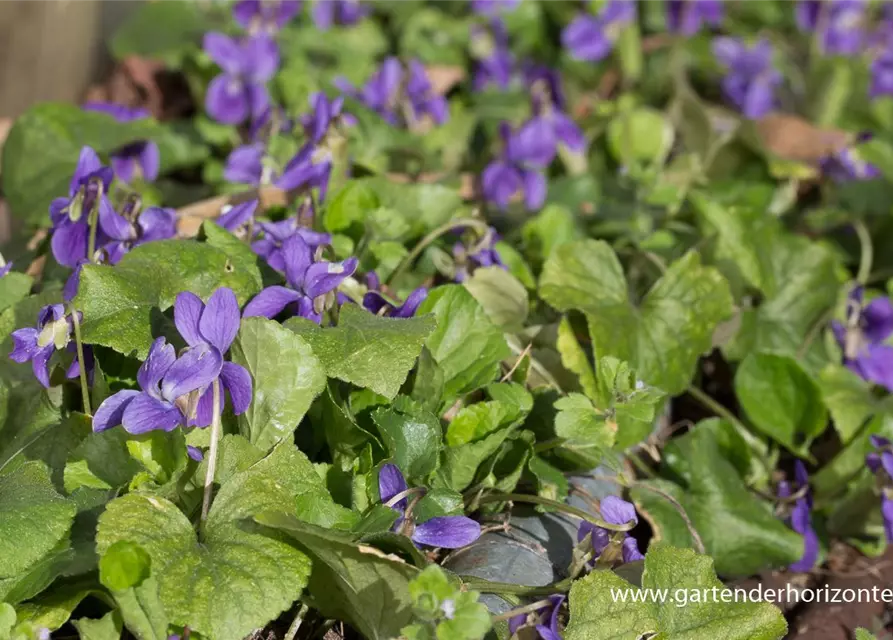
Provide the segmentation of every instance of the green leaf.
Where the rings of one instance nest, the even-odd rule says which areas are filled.
[[[511,426],[497,430],[476,441],[456,446],[444,447],[441,453],[441,462],[436,474],[433,479],[432,486],[447,488],[457,491],[462,491],[471,484],[481,463],[498,451],[513,429]]]
[[[175,64],[183,53],[197,47],[203,34],[211,28],[204,8],[191,2],[183,1],[168,1],[160,3],[150,3],[140,6],[115,33],[110,42],[110,46],[113,56],[120,61],[129,56],[160,59]]]
[[[585,449],[587,454],[600,458],[613,445],[616,431],[616,424],[614,430],[607,422],[603,413],[596,410],[589,399],[580,394],[572,393],[555,402],[555,407],[558,412],[555,417],[555,432],[558,437],[566,439],[565,446],[576,449]]]
[[[240,431],[251,443],[264,450],[270,449],[293,433],[314,400],[325,388],[326,376],[322,365],[305,339],[267,318],[245,318],[232,349],[232,361],[248,369],[253,381],[253,399],[247,410],[238,417]]]
[[[502,267],[489,267],[479,268],[474,271],[471,278],[465,281],[463,285],[482,306],[492,322],[497,326],[508,332],[520,331],[527,317],[529,304],[528,294],[526,289],[520,281]]]
[[[320,478],[306,457],[290,445],[276,448],[269,457],[234,477],[221,488],[214,501],[201,540],[197,538],[189,519],[170,501],[148,494],[130,494],[112,501],[100,519],[97,535],[97,551],[103,555],[118,541],[129,541],[141,545],[152,559],[152,575],[158,581],[159,596],[172,622],[219,640],[239,640],[276,617],[300,595],[310,573],[310,562],[306,556],[285,543],[244,527],[244,521],[263,511],[294,510],[295,499],[325,491]]]
[[[657,410],[664,396],[662,391],[646,385],[637,379],[636,375],[627,364],[609,356],[600,358],[597,365],[597,393],[594,404],[608,416],[610,426],[617,431],[616,445],[623,449],[639,444],[653,431]]]
[[[566,244],[547,260],[540,281],[540,294],[552,306],[562,311],[578,309],[587,315],[594,351],[599,358],[610,354],[629,363],[644,381],[672,395],[680,393],[689,385],[699,356],[711,348],[713,332],[719,322],[731,315],[732,301],[727,282],[714,268],[701,266],[698,253],[690,252],[674,263],[648,293],[638,309],[632,304],[621,265],[611,247],[603,241],[586,240]]]
[[[567,316],[563,316],[559,324],[556,347],[561,357],[562,365],[573,373],[577,374],[579,384],[585,394],[590,398],[597,398],[599,394],[595,375],[586,353],[575,336],[573,328]]]
[[[624,113],[611,120],[607,129],[607,145],[615,159],[624,165],[630,165],[638,162],[649,163],[663,162],[672,145],[675,137],[673,128],[662,112],[646,107],[640,107]]]
[[[125,626],[140,640],[160,640],[167,637],[168,619],[163,606],[159,598],[157,581],[151,574],[151,559],[144,549],[135,543],[124,541],[115,542],[105,553],[100,560],[100,580],[104,586],[110,590],[116,602]]]
[[[398,636],[400,629],[410,621],[412,613],[408,582],[418,574],[418,569],[372,547],[355,544],[343,534],[313,526],[286,515],[278,513],[265,513],[255,517],[260,524],[283,531],[293,540],[295,545],[312,559],[312,569],[308,589],[321,613],[328,618],[345,620],[364,636],[374,640],[384,640]]]
[[[100,154],[106,154],[131,142],[155,137],[161,133],[161,129],[156,122],[146,119],[120,123],[108,114],[82,110],[78,105],[59,103],[41,103],[31,108],[16,119],[2,148],[2,180],[4,195],[15,215],[31,223],[49,224],[48,206],[54,198],[68,195],[70,181],[83,146],[90,146]]]
[[[668,640],[685,640],[721,638],[725,640],[780,640],[787,633],[787,625],[780,611],[773,604],[758,602],[725,602],[718,596],[714,601],[711,594],[724,592],[727,588],[715,576],[711,559],[686,549],[678,549],[662,544],[651,545],[646,557],[642,583],[642,589],[661,590],[669,599],[665,602],[655,602],[653,598],[633,603],[632,598],[638,589],[610,571],[594,571],[572,585],[569,597],[570,620],[565,632],[566,640],[635,640],[642,636],[657,637]],[[707,600],[694,601],[692,594],[698,591],[702,594],[709,591]],[[679,601],[687,597],[691,599],[682,606]],[[618,600],[624,596],[628,598],[625,602]]]
[[[353,180],[348,182],[344,187],[335,194],[326,208],[323,220],[326,231],[333,232],[341,231],[348,228],[354,223],[363,223],[372,212],[380,207],[380,202],[376,191],[366,182]]]
[[[569,482],[561,470],[553,466],[538,456],[534,455],[528,460],[528,468],[537,480],[537,495],[553,500],[559,501],[563,501],[567,498],[569,491]]]
[[[857,628],[855,631],[855,640],[877,640],[876,636],[864,628]]]
[[[26,297],[30,292],[33,279],[29,276],[21,272],[10,271],[4,276],[0,277],[0,312],[4,311]]]
[[[425,410],[417,407],[411,407],[406,411],[401,411],[402,407],[396,406],[376,409],[371,416],[396,464],[407,477],[420,479],[434,471],[437,466],[442,437],[440,421],[436,416]]]
[[[447,285],[432,290],[419,309],[419,313],[433,313],[437,321],[437,326],[427,339],[426,346],[442,370],[444,377],[444,397],[448,399],[486,385],[497,377],[501,360],[510,356],[511,352],[500,329],[493,324],[484,309],[465,288],[459,285]]]
[[[786,526],[774,514],[770,506],[751,493],[733,465],[724,458],[714,433],[707,429],[696,428],[683,436],[675,439],[666,447],[665,460],[673,462],[672,471],[685,482],[676,489],[668,489],[665,483],[655,485],[677,499],[697,530],[720,575],[732,577],[751,575],[768,568],[784,567],[800,559],[803,551],[803,538]],[[632,494],[637,504],[641,504],[658,531],[677,531],[675,535],[667,535],[674,542],[686,538],[680,526],[678,513],[661,495],[642,489],[633,489]]]
[[[82,333],[84,342],[106,346],[126,355],[133,354],[143,360],[153,340],[153,328],[163,321],[160,312],[172,306],[177,294],[183,291],[190,291],[205,299],[220,287],[230,287],[241,304],[261,289],[261,281],[255,258],[244,253],[233,254],[212,245],[213,239],[210,234],[208,244],[185,240],[168,240],[149,243],[136,247],[115,266],[87,265],[82,270],[78,294],[73,303],[83,312]]]
[[[818,384],[822,401],[829,412],[842,443],[846,445],[854,439],[868,418],[881,408],[881,404],[873,395],[870,384],[842,365],[829,365],[819,373]]]
[[[735,376],[734,385],[739,402],[750,420],[762,431],[793,451],[807,452],[810,441],[822,432],[827,424],[827,413],[822,404],[818,387],[795,360],[786,356],[767,353],[753,353],[742,361]]]
[[[49,554],[67,535],[71,527],[76,511],[74,503],[58,494],[53,487],[46,467],[40,462],[27,462],[10,472],[0,475],[0,578],[9,578],[20,574]]]
[[[123,627],[121,617],[117,611],[111,611],[100,619],[80,618],[82,619],[72,621],[79,634],[81,640],[120,640]]]
[[[386,177],[377,177],[358,180],[371,186],[379,196],[380,206],[398,211],[412,227],[412,236],[420,236],[452,219],[462,206],[462,200],[457,190],[440,184],[421,183],[399,184]]]
[[[577,226],[576,219],[567,208],[557,205],[548,205],[534,217],[527,221],[522,228],[522,236],[526,250],[533,256],[532,260],[540,264],[551,256],[555,249],[565,243],[580,239],[582,234]]]
[[[328,375],[374,391],[390,399],[396,396],[418,356],[426,339],[436,326],[432,317],[418,317],[406,319],[381,317],[370,313],[357,305],[344,305],[341,310],[337,327],[323,329],[313,323],[296,318],[287,321],[285,326],[306,340],[322,363]]]

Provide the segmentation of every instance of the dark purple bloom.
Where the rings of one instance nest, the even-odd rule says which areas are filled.
[[[562,605],[566,599],[565,595],[557,594],[549,597],[549,604],[529,614],[520,614],[509,619],[508,624],[509,634],[513,636],[523,627],[534,626],[541,640],[561,640],[562,636],[559,629],[559,613]]]
[[[396,465],[389,463],[382,466],[379,472],[379,491],[381,501],[401,514],[394,526],[394,531],[405,533],[415,544],[451,549],[461,548],[477,540],[481,534],[481,527],[477,522],[465,516],[436,516],[420,523],[413,521],[411,514],[407,514],[408,502],[406,497],[395,498],[407,491],[408,487],[404,476]]]
[[[213,390],[210,383],[218,379],[221,389],[220,412],[224,407],[225,392],[229,392],[234,414],[239,415],[247,409],[252,399],[253,389],[251,376],[243,366],[223,360],[239,330],[241,320],[238,303],[232,290],[222,286],[210,296],[206,306],[199,297],[190,292],[181,292],[175,300],[174,311],[175,326],[191,350],[216,352],[221,363],[218,373],[203,386],[199,387],[199,397],[195,417],[188,422],[192,426],[205,427],[211,424],[213,417]]]
[[[12,268],[13,262],[5,263],[1,254],[0,256],[0,277],[4,277],[9,273]]]
[[[153,344],[145,361],[137,372],[137,380],[142,391],[122,390],[107,398],[98,408],[93,418],[93,432],[100,432],[121,424],[128,433],[139,434],[154,430],[170,431],[179,426],[185,426],[198,400],[197,392],[212,382],[220,373],[223,362],[218,349],[204,347],[188,349],[177,359],[173,346],[166,344],[165,338],[158,338]]]
[[[601,517],[605,522],[616,525],[623,525],[629,522],[638,523],[637,514],[633,505],[615,496],[608,496],[601,501],[600,506]],[[596,559],[607,549],[615,532],[603,528],[585,520],[580,523],[577,536],[578,542],[583,540],[587,534],[591,534],[591,542]],[[625,533],[621,545],[621,556],[624,563],[645,559],[638,548],[635,538]]]
[[[534,94],[533,103],[533,117],[521,126],[516,135],[518,143],[525,151],[525,160],[533,166],[546,167],[551,163],[557,153],[560,144],[575,152],[585,151],[586,141],[583,133],[570,117],[558,110],[543,97]]]
[[[507,270],[495,245],[501,238],[494,228],[490,227],[487,232],[487,236],[474,244],[474,251],[469,252],[461,242],[453,245],[453,255],[457,268],[454,279],[458,282],[465,282],[473,268],[497,266]]]
[[[382,66],[364,86],[359,92],[344,80],[337,80],[336,85],[344,92],[357,98],[369,108],[377,112],[389,123],[412,125],[428,115],[436,124],[443,124],[448,118],[448,105],[445,98],[434,93],[424,67],[418,60],[410,60],[405,71],[397,57],[389,57],[383,61]]]
[[[832,325],[832,331],[843,352],[843,363],[851,370],[865,380],[893,391],[893,347],[883,343],[893,332],[893,305],[887,297],[877,297],[863,307],[863,289],[857,286],[849,295],[846,324],[835,321]]]
[[[134,222],[128,222],[129,226],[118,228],[106,244],[102,247],[107,255],[107,263],[115,265],[132,248],[148,242],[174,238],[177,232],[176,225],[176,213],[173,209],[156,207],[150,207],[139,213]],[[124,219],[129,221],[134,217],[125,212]]]
[[[869,95],[872,99],[882,96],[886,96],[893,95],[893,47],[885,46],[878,55],[874,56],[871,62],[870,68],[871,74],[871,81]],[[887,35],[891,42],[893,42],[893,37]]]
[[[718,61],[728,69],[728,73],[724,79],[722,85],[726,97],[738,107],[747,119],[759,119],[772,111],[774,104],[774,89],[783,82],[781,73],[774,68],[772,62],[773,50],[768,40],[761,39],[749,47],[740,41],[730,37],[715,38],[713,45],[713,51]]]
[[[147,181],[151,182],[157,178],[160,167],[160,152],[156,143],[149,141],[143,141],[130,144],[110,154],[111,165],[116,176],[125,182],[130,182],[138,176]],[[92,102],[84,105],[85,110],[100,112],[113,116],[118,122],[127,122],[150,117],[149,110],[141,108],[132,108],[112,103]]]
[[[331,126],[339,121],[353,122],[353,118],[347,114],[342,113],[344,100],[342,96],[331,101],[323,92],[315,92],[309,98],[311,113],[301,116],[301,123],[308,139],[314,144],[318,144],[323,141]]]
[[[332,161],[330,152],[322,147],[317,147],[312,143],[308,142],[286,165],[281,174],[275,181],[276,186],[286,191],[305,190],[315,188],[319,189],[319,201],[324,200],[327,193],[328,184],[332,169]]]
[[[837,182],[844,182],[874,179],[880,177],[881,174],[877,167],[861,158],[857,148],[847,147],[832,153],[821,160],[820,165],[823,173]],[[871,138],[871,134],[861,134],[858,142],[863,142]]]
[[[520,3],[520,0],[471,0],[471,10],[479,15],[492,16],[502,12],[510,12],[515,10]]]
[[[553,107],[561,111],[566,111],[566,103],[562,86],[561,76],[558,71],[546,65],[530,61],[526,61],[523,67],[524,80],[532,94],[546,97]]]
[[[885,484],[889,484],[893,476],[893,453],[890,440],[875,434],[870,437],[871,445],[881,451],[867,454],[866,459],[866,464],[872,473],[877,474],[882,470],[886,475]],[[882,493],[882,503],[881,510],[885,534],[887,541],[893,543],[893,498],[890,497],[888,488],[883,488]]]
[[[420,287],[411,292],[402,304],[391,303],[382,295],[380,280],[375,272],[370,272],[366,277],[368,289],[362,300],[362,306],[372,313],[385,316],[399,318],[409,318],[415,315],[418,308],[427,296],[428,292],[425,287]]]
[[[201,449],[195,446],[187,445],[187,454],[193,461],[200,462],[204,460],[204,455]],[[175,636],[178,638],[180,636]]]
[[[271,168],[268,169],[268,175],[264,176],[264,166],[265,146],[259,142],[237,147],[228,155],[224,168],[224,178],[229,182],[246,184],[257,186],[270,183],[274,177]]]
[[[87,146],[81,150],[77,166],[70,182],[68,197],[55,198],[50,205],[49,211],[53,227],[51,246],[54,257],[62,265],[73,268],[82,260],[89,259],[88,252],[91,215],[97,210],[98,222],[96,248],[100,247],[109,239],[128,231],[129,222],[115,212],[106,194],[114,176],[112,169],[103,165],[95,151]]]
[[[298,216],[293,216],[278,222],[262,222],[258,225],[263,234],[262,238],[252,243],[252,248],[256,254],[266,259],[269,266],[279,272],[284,274],[286,270],[286,265],[282,247],[284,242],[289,238],[298,234],[314,252],[318,247],[331,244],[333,238],[327,233],[314,231],[301,225]]]
[[[492,84],[502,89],[507,89],[510,85],[515,64],[515,59],[509,47],[508,34],[502,21],[498,19],[493,19],[488,29],[476,24],[471,29],[472,47],[477,54],[477,62],[474,73],[473,82],[474,91],[482,91]]]
[[[800,29],[811,34],[818,33],[818,41],[823,52],[834,55],[855,55],[861,51],[866,41],[866,13],[867,3],[862,0],[801,0],[797,5],[796,15],[797,23]]]
[[[787,481],[780,481],[778,487],[778,494],[780,498],[789,498],[796,493],[802,493],[795,501],[787,523],[793,530],[804,536],[804,552],[800,560],[789,566],[789,570],[796,572],[807,572],[815,566],[819,553],[819,540],[811,522],[812,495],[808,487],[809,478],[804,464],[799,460],[795,460],[794,478],[793,486]]]
[[[238,24],[250,32],[255,33],[262,31],[272,34],[280,30],[297,15],[301,7],[301,0],[239,0],[233,7],[233,16]]]
[[[319,29],[324,31],[329,29],[334,24],[346,26],[352,25],[358,22],[369,13],[369,8],[365,6],[358,0],[316,0],[313,7],[312,16],[315,26]]]
[[[8,356],[17,363],[23,363],[31,361],[34,375],[44,387],[49,388],[49,371],[48,362],[55,350],[64,348],[68,345],[72,328],[70,321],[65,314],[64,306],[60,304],[44,306],[39,313],[36,328],[24,328],[13,331],[11,335],[14,345],[14,350]]]
[[[578,15],[563,31],[561,35],[562,45],[568,50],[571,57],[578,60],[591,61],[598,61],[608,56],[612,50],[621,30],[636,19],[636,4],[634,0],[608,0],[597,16],[586,13]]]
[[[259,201],[256,199],[234,205],[227,205],[222,209],[221,214],[217,219],[217,224],[231,232],[238,235],[242,233],[243,229],[249,226],[253,220]]]
[[[541,162],[547,154],[543,152],[540,142],[533,134],[537,132],[529,130],[522,136],[520,131],[513,135],[508,123],[502,123],[499,130],[503,140],[503,150],[500,158],[490,163],[485,169],[481,177],[483,195],[488,200],[504,210],[516,194],[523,193],[525,203],[528,209],[533,210],[540,208],[545,200],[547,188],[545,176],[538,170],[542,168]]]
[[[706,24],[712,26],[719,26],[723,18],[723,4],[721,0],[667,0],[667,16],[668,26],[671,31],[688,36],[694,35]]]
[[[208,87],[205,102],[207,112],[215,119],[226,124],[240,124],[250,117],[255,118],[265,113],[269,107],[269,97],[265,84],[274,75],[279,63],[279,56],[276,44],[268,35],[262,33],[239,42],[221,33],[207,33],[204,39],[204,50],[223,72],[212,80]]]
[[[337,289],[340,284],[354,273],[358,264],[358,259],[353,257],[341,262],[314,261],[313,252],[301,234],[293,234],[282,243],[281,252],[284,263],[286,279],[289,286],[273,286],[266,288],[247,304],[244,311],[244,317],[259,316],[273,318],[289,306],[293,315],[299,315],[319,323],[327,295]]]

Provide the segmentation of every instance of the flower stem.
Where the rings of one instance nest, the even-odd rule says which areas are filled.
[[[867,227],[863,221],[858,219],[853,222],[854,229],[859,239],[861,250],[857,281],[864,286],[868,282],[871,272],[873,260],[873,246],[871,236]]]
[[[308,604],[302,603],[283,640],[294,640],[306,614],[309,609]]]
[[[478,504],[483,504],[497,502],[519,502],[537,504],[550,507],[585,520],[599,527],[612,531],[629,531],[636,523],[632,521],[622,524],[615,524],[604,521],[583,510],[564,503],[539,496],[520,494],[495,492],[478,498]]]
[[[76,347],[76,352],[78,360],[79,376],[84,412],[87,416],[92,416],[89,388],[87,377],[83,345],[80,328],[80,323],[78,311],[74,309],[73,305],[69,304],[69,312],[71,316],[74,330]]]
[[[471,218],[464,218],[450,221],[433,230],[419,241],[406,257],[399,264],[387,280],[386,284],[392,282],[410,266],[426,248],[444,234],[456,229],[466,227],[472,227],[485,235],[489,230],[489,226],[484,222],[480,220]]]
[[[533,612],[551,605],[551,601],[547,599],[543,599],[505,612],[499,615],[491,617],[493,622],[504,621],[509,620],[515,616]]]
[[[203,501],[200,521],[203,526],[207,520],[210,507],[214,481],[216,472],[216,467],[221,427],[221,420],[220,411],[221,407],[220,386],[219,379],[215,379],[212,385],[212,418],[210,440],[210,447],[208,461],[208,465],[204,487]]]

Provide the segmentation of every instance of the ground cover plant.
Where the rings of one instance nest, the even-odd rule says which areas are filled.
[[[2,196],[20,228],[0,268],[0,639],[61,638],[406,638],[681,639],[884,638],[889,617],[881,602],[832,610],[807,604],[700,600],[693,592],[756,584],[887,586],[893,578],[884,557],[893,533],[893,263],[890,206],[893,189],[893,11],[880,2],[595,1],[317,2],[239,0],[235,3],[147,2],[109,42],[119,67],[85,104],[38,104],[17,118],[2,149]],[[643,589],[685,590],[685,603],[616,599]]]

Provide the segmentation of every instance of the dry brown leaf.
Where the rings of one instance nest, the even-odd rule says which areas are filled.
[[[466,72],[464,68],[457,65],[430,65],[426,67],[426,74],[432,86],[433,92],[438,95],[443,96],[466,77]]]
[[[820,128],[797,116],[789,114],[771,114],[756,122],[756,130],[762,144],[766,150],[784,160],[816,164],[823,158],[846,147],[851,142],[851,135],[844,131]]]

